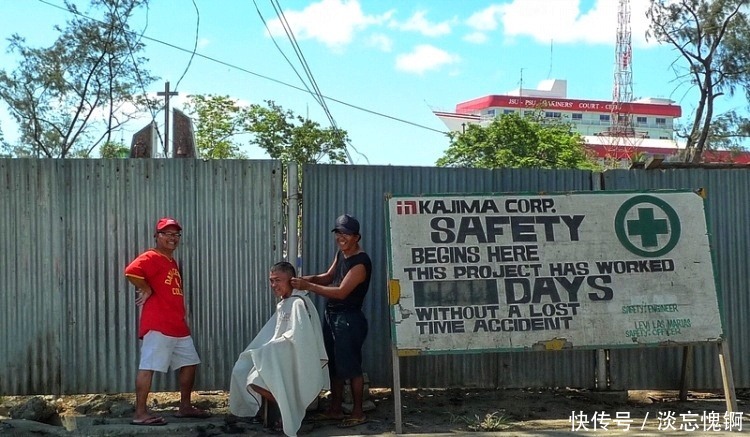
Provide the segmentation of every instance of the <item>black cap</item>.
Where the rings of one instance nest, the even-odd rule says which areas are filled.
[[[336,226],[330,232],[340,232],[344,234],[348,234],[352,235],[359,234],[360,229],[360,225],[357,219],[352,216],[348,214],[340,215],[336,220]]]

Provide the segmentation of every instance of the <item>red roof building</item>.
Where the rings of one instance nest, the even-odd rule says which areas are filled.
[[[616,112],[612,101],[573,99],[567,98],[567,81],[555,79],[542,81],[536,89],[518,89],[503,95],[488,95],[456,104],[455,112],[432,111],[452,131],[460,132],[470,124],[486,124],[499,115],[513,113],[524,115],[541,110],[545,118],[569,122],[586,140],[587,148],[601,160],[632,161],[634,157],[646,154],[678,155],[681,151],[674,137],[675,120],[681,116],[681,107],[669,99],[655,98],[640,99],[625,103]],[[750,163],[750,152],[737,153],[728,151],[704,151],[704,162],[723,162]],[[632,134],[627,136],[611,136],[612,116],[631,115]]]

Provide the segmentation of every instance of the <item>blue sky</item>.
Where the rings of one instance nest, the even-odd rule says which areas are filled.
[[[432,166],[450,143],[442,133],[446,128],[430,111],[453,110],[458,102],[488,94],[502,94],[519,87],[535,87],[541,80],[552,78],[567,79],[569,98],[608,100],[612,92],[617,0],[508,0],[486,1],[424,0],[353,0],[279,1],[322,94],[346,104],[329,101],[329,108],[338,126],[348,131],[352,142],[351,156],[355,164]],[[309,94],[266,78],[305,88],[270,38],[252,0],[156,0],[130,22],[135,31],[145,30],[149,70],[161,79],[146,90],[153,95],[169,81],[179,94],[171,103],[179,109],[187,94],[228,95],[248,104],[270,100],[301,115],[307,115],[324,126],[330,125],[318,103]],[[683,106],[682,122],[688,121],[696,96],[695,91],[677,82],[670,66],[679,57],[673,49],[645,41],[647,0],[631,0],[632,17],[634,97],[669,97]],[[17,60],[5,52],[9,35],[19,32],[31,45],[50,45],[56,36],[53,25],[63,25],[70,14],[48,4],[63,5],[63,0],[0,0],[0,68],[12,69]],[[281,27],[270,1],[255,0],[276,42],[302,75],[302,69]],[[0,126],[9,139],[14,139],[13,125],[0,101]],[[150,113],[120,134],[128,145],[132,134],[151,120]],[[197,53],[227,63],[230,67],[201,57],[189,58],[197,38]],[[263,151],[249,146],[245,150],[251,158],[266,158]],[[722,110],[741,105],[742,101],[722,101]],[[75,0],[84,12],[88,1]],[[163,114],[157,114],[157,123],[163,123]],[[184,49],[179,51],[156,40]]]

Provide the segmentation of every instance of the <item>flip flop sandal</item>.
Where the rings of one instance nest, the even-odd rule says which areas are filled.
[[[164,418],[157,416],[153,416],[155,417],[150,417],[145,419],[139,420],[133,420],[129,423],[132,425],[143,426],[163,426],[167,424],[166,420]]]
[[[357,426],[365,423],[368,421],[366,417],[358,418],[350,417],[342,420],[338,425],[339,428],[347,428]]]

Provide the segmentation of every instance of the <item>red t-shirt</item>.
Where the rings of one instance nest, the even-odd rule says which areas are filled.
[[[175,337],[183,337],[191,335],[185,319],[185,308],[181,277],[176,261],[152,249],[141,254],[126,267],[124,275],[145,279],[153,291],[152,295],[147,299],[142,308],[138,335],[140,339],[151,330],[158,331],[165,335]]]

